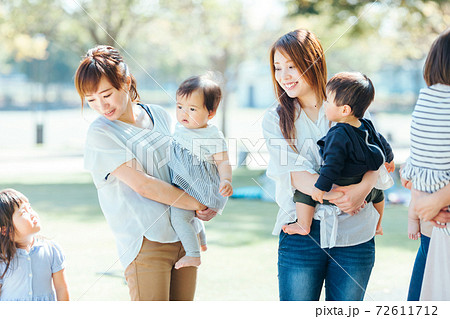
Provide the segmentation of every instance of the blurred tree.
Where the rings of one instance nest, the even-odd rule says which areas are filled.
[[[46,51],[48,46],[48,41],[56,35],[59,25],[61,21],[60,17],[63,12],[54,5],[58,2],[54,0],[42,0],[38,1],[26,0],[17,0],[13,1],[4,1],[0,3],[0,9],[3,19],[0,29],[0,35],[4,46],[7,50],[17,61],[34,59],[41,60],[45,59],[49,56]]]
[[[248,2],[239,0],[193,0],[191,1],[170,1],[160,12],[158,23],[158,33],[148,33],[148,41],[157,46],[162,54],[155,57],[154,63],[160,63],[175,72],[175,78],[178,83],[188,76],[202,74],[209,70],[216,71],[216,75],[223,88],[223,100],[219,109],[222,121],[221,128],[226,135],[227,110],[229,106],[230,97],[229,93],[235,89],[241,63],[250,58],[261,57],[267,62],[267,52],[270,45],[278,33],[278,29],[267,20],[256,25],[252,24],[249,13],[252,8],[248,7]]]
[[[346,31],[346,37],[363,38],[377,32],[384,46],[391,46],[401,47],[403,50],[393,50],[395,59],[401,60],[405,58],[418,59],[423,57],[430,45],[430,39],[434,39],[437,35],[450,25],[450,1],[446,0],[358,0],[286,0],[287,5],[291,16],[310,16],[319,15],[328,17],[325,27],[332,28],[344,24],[351,24],[351,28]]]
[[[48,46],[49,42],[57,44],[53,48],[53,52],[60,52],[65,50],[58,50],[54,48],[69,48],[73,51],[84,52],[93,45],[102,44],[117,46],[117,42],[122,46],[126,45],[127,41],[133,37],[139,27],[144,27],[151,19],[155,13],[153,9],[155,1],[131,0],[107,0],[103,1],[85,0],[66,1],[62,0],[12,0],[0,2],[0,11],[3,22],[0,29],[0,37],[7,41],[6,46],[17,61],[34,59],[39,60],[45,60],[49,58]]]
[[[97,44],[108,44],[117,47],[124,55],[130,64],[137,64],[140,68],[132,66],[133,73],[150,74],[149,68],[158,75],[158,81],[178,83],[189,75],[205,73],[208,69],[222,73],[224,90],[224,99],[221,107],[224,131],[229,97],[229,92],[235,89],[240,63],[251,57],[263,57],[266,64],[268,48],[278,34],[278,30],[268,16],[256,25],[253,21],[260,17],[249,18],[259,3],[243,0],[163,0],[106,0],[102,1],[88,0],[11,0],[0,3],[0,18],[4,18],[6,23],[1,26],[0,38],[11,38],[11,52],[17,60],[26,61],[19,64],[32,79],[38,80],[38,74],[45,75],[46,81],[65,81],[68,74],[72,75],[77,63],[73,61],[89,48]],[[29,45],[13,45],[21,37],[32,43],[35,49],[26,49]],[[46,61],[33,68],[29,63],[35,63],[39,59]]]
[[[389,108],[396,103],[406,110],[413,106],[418,92],[423,84],[422,73],[423,61],[437,35],[450,25],[450,0],[363,0],[359,1],[353,0],[284,0],[289,12],[289,21],[315,31],[320,38],[325,50],[328,62],[328,70],[330,75],[343,70],[355,70],[360,71],[372,77],[377,88],[383,88],[377,92],[377,104]]]
[[[81,51],[83,52],[94,45],[103,44],[118,47],[127,45],[128,41],[134,37],[140,28],[145,28],[152,19],[157,16],[158,0],[105,0],[101,1],[89,0],[74,0],[72,1],[61,1],[59,6],[64,9],[67,20],[61,32],[70,38],[73,43],[81,47]]]

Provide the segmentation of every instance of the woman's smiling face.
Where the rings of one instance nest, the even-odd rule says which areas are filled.
[[[86,94],[86,99],[88,104],[91,108],[111,121],[116,120],[120,120],[124,122],[129,122],[127,119],[127,109],[129,100],[129,96],[128,92],[123,89],[118,90],[103,76],[100,81],[96,92]]]
[[[276,50],[274,54],[274,64],[275,78],[278,83],[283,89],[289,97],[293,98],[297,98],[310,92],[311,88],[304,79],[303,74],[296,66],[290,57],[280,50]]]

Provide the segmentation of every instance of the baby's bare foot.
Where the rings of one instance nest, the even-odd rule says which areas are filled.
[[[298,222],[296,222],[291,224],[285,225],[282,226],[282,230],[286,233],[291,235],[294,234],[306,235],[310,233],[310,226],[304,225]]]
[[[179,260],[176,263],[174,267],[176,268],[174,269],[179,269],[183,267],[196,267],[200,266],[201,262],[201,258],[199,257],[184,256]]]

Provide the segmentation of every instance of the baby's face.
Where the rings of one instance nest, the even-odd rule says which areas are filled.
[[[208,120],[212,118],[213,114],[209,112],[206,108],[204,104],[204,100],[203,93],[199,90],[194,90],[190,96],[176,96],[177,104],[177,109],[176,113],[177,121],[185,127],[189,129],[193,129],[204,128],[207,126]]]

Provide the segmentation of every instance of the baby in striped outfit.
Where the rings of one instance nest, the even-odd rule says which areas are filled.
[[[215,126],[208,124],[208,121],[214,117],[221,99],[221,90],[219,85],[211,79],[209,75],[193,76],[182,82],[176,93],[177,106],[176,115],[178,123],[176,125],[171,150],[169,166],[171,170],[171,182],[185,191],[190,195],[209,208],[220,213],[223,209],[229,196],[233,193],[232,184],[232,171],[229,162],[226,143],[222,132]],[[172,225],[182,243],[186,253],[175,265],[176,270],[182,267],[200,266],[200,245],[202,252],[206,250],[206,239],[204,231],[199,232],[200,244],[192,222],[196,212],[171,207],[171,219]]]

